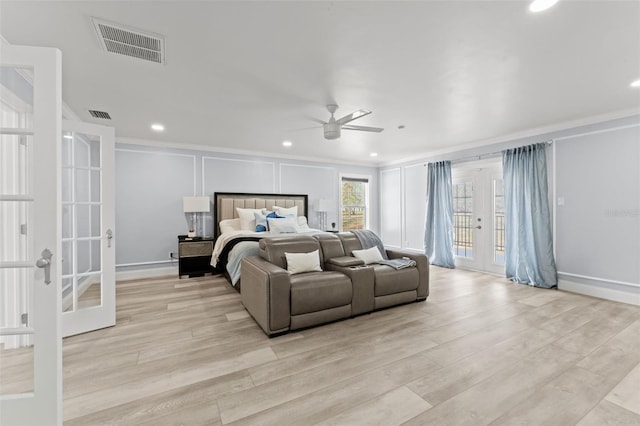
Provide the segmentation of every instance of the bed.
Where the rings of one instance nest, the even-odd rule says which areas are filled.
[[[282,236],[283,232],[294,232],[290,225],[295,222],[295,233],[310,235],[325,233],[317,229],[310,228],[307,223],[308,205],[308,196],[299,194],[273,194],[216,192],[214,196],[214,236],[215,240],[211,264],[217,272],[223,274],[235,288],[239,290],[241,282],[240,277],[240,270],[241,262],[244,257],[259,255],[258,241],[262,238],[271,238],[275,236]],[[252,213],[265,213],[273,211],[274,206],[280,207],[279,212],[288,219],[277,222],[279,229],[268,230],[260,232],[256,232],[257,223],[250,220],[256,216]],[[273,225],[273,221],[267,222]]]

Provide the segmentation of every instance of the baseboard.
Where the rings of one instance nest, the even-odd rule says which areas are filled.
[[[557,289],[581,294],[605,299],[640,306],[640,290],[635,287],[627,287],[624,289],[618,288],[614,288],[606,283],[601,283],[593,284],[571,281],[564,279],[559,279]]]
[[[154,278],[168,276],[172,275],[177,277],[178,273],[178,265],[173,266],[154,268],[139,269],[120,271],[116,271],[116,281],[120,281],[140,279]]]

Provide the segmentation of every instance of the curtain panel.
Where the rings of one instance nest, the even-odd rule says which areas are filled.
[[[428,164],[426,221],[424,241],[425,253],[429,259],[431,264],[449,268],[455,268],[453,249],[453,212],[451,166],[450,160]]]
[[[504,181],[506,277],[514,282],[527,284],[538,287],[548,288],[557,287],[557,274],[553,251],[551,218],[548,200],[547,168],[546,166],[545,143],[531,145],[503,151],[503,177]]]

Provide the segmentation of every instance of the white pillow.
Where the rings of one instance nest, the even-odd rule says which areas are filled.
[[[297,219],[298,228],[298,232],[305,231],[310,231],[310,227],[308,225],[307,218],[304,216],[298,216]]]
[[[256,227],[256,223],[254,213],[256,212],[261,213],[263,209],[256,209],[238,208],[237,206],[236,210],[238,214],[240,221],[240,225],[242,230],[255,231]]]
[[[219,225],[221,234],[232,231],[239,230],[241,229],[241,225],[239,217],[234,219],[229,219],[220,221]]]
[[[374,263],[378,261],[383,260],[383,258],[378,248],[374,246],[368,249],[358,250],[353,250],[352,252],[354,257],[363,260],[365,264],[369,264]]]
[[[287,233],[298,233],[298,228],[297,219],[294,217],[286,217],[284,218],[267,218],[268,225],[269,227],[269,231],[274,234]]]
[[[285,252],[285,256],[287,261],[287,269],[290,274],[297,274],[307,272],[322,271],[320,264],[319,249],[308,253],[289,253]]]
[[[289,208],[287,208],[276,206],[272,206],[272,210],[276,212],[277,214],[281,216],[285,216],[289,215],[298,216],[298,206],[294,206]]]

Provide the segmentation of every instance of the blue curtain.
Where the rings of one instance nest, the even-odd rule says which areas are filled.
[[[503,151],[503,177],[504,183],[506,276],[515,282],[529,284],[537,287],[550,288],[557,286],[557,272],[553,253],[551,220],[548,199],[546,160],[545,150],[546,144],[542,143]]]
[[[424,243],[425,253],[429,259],[431,264],[449,268],[455,268],[453,249],[453,212],[451,166],[450,160],[428,164],[427,203],[427,208]]]

